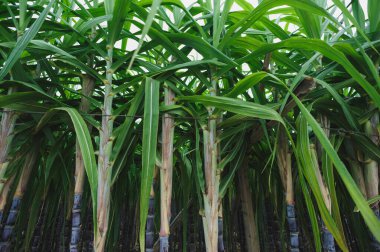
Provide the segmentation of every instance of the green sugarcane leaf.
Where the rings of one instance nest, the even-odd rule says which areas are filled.
[[[239,156],[236,157],[235,160],[231,166],[229,173],[224,177],[223,178],[220,184],[219,191],[219,196],[222,200],[227,192],[227,190],[233,181],[236,173],[239,168],[241,169],[243,167],[241,167],[243,163],[246,153],[245,150],[244,152],[246,146],[244,143],[243,146],[239,152]]]
[[[368,42],[370,43],[370,41],[365,32],[363,29],[361,29],[360,25],[351,13],[346,7],[344,3],[340,0],[332,0],[334,4],[335,5],[341,10],[344,15],[344,17],[351,21],[353,25],[357,28],[357,30],[362,37]],[[375,0],[375,1],[372,2],[378,2],[373,5],[377,5],[378,8],[379,7],[378,4],[379,2]],[[370,6],[370,4],[369,3],[368,8],[375,7],[377,7],[375,6]],[[378,16],[376,13],[373,17],[376,16]],[[370,12],[373,10],[370,11],[369,10],[369,14],[370,16]],[[378,17],[375,18],[379,20]],[[375,8],[374,12],[375,11],[377,13]],[[373,28],[372,26],[371,29]]]
[[[367,200],[367,204],[370,205],[374,204],[375,203],[380,201],[380,195],[376,195],[378,196],[375,196]],[[359,212],[359,210],[357,206],[354,208],[354,212]]]
[[[251,57],[256,57],[259,55],[264,55],[269,52],[282,48],[291,49],[299,49],[308,50],[312,49],[319,52],[325,56],[336,62],[342,66],[358,83],[367,93],[371,98],[378,108],[380,108],[380,95],[378,91],[371,85],[351,63],[345,56],[342,52],[333,47],[329,46],[328,44],[323,41],[315,39],[295,38],[291,38],[275,44],[269,44],[261,47],[255,51],[251,54],[242,58],[237,62],[244,61]]]
[[[133,135],[131,135],[135,132],[130,132],[129,137],[129,141],[124,145],[126,145],[123,150],[122,152],[115,161],[115,162],[112,167],[112,171],[111,186],[119,179],[118,177],[121,173],[124,167],[125,168],[128,163],[127,162],[136,148],[138,143],[139,137],[138,139],[137,134]]]
[[[88,30],[97,25],[103,22],[108,21],[112,19],[112,15],[103,15],[105,16],[101,16],[93,18],[85,22],[84,22],[78,26],[77,31],[82,34],[85,34]]]
[[[205,193],[205,181],[203,172],[203,168],[201,155],[200,150],[201,149],[200,144],[200,137],[198,124],[196,122],[195,127],[195,155],[196,175],[197,181],[196,179],[196,184],[202,193],[202,194]]]
[[[243,79],[236,83],[234,87],[230,92],[225,95],[227,97],[235,97],[240,94],[241,94],[250,88],[257,84],[268,75],[267,74],[266,72],[257,72],[247,76]]]
[[[145,19],[145,24],[142,30],[141,36],[139,40],[138,45],[133,54],[128,67],[128,70],[131,69],[131,68],[136,57],[144,41],[145,37],[148,33],[150,29],[153,22],[153,20],[159,8],[162,1],[163,0],[153,0],[152,3],[149,13],[146,20]]]
[[[195,49],[201,54],[205,57],[212,58],[216,58],[225,63],[230,65],[237,66],[237,63],[235,62],[229,57],[221,51],[214,47],[206,41],[199,37],[191,34],[185,33],[187,34],[179,33],[171,33],[166,35],[172,42],[178,42]]]
[[[29,92],[18,92],[6,95],[1,95],[0,98],[0,107],[9,107],[9,105],[13,105],[17,103],[24,103],[30,101],[35,101],[43,97],[40,93],[32,91],[27,91]]]
[[[312,199],[311,199],[309,190],[307,187],[305,179],[301,169],[299,169],[300,173],[299,180],[301,185],[302,193],[303,193],[307,209],[311,223],[315,248],[317,252],[322,252],[319,225],[315,208],[314,207]]]
[[[35,22],[32,25],[22,36],[16,43],[15,47],[14,48],[4,63],[3,67],[0,71],[0,80],[4,80],[3,79],[8,73],[16,62],[21,57],[22,53],[25,49],[31,40],[35,37],[46,18],[55,0],[51,0],[44,10],[39,16]]]
[[[177,98],[177,100],[182,101],[187,101],[191,102],[200,103],[206,106],[212,106],[224,110],[238,114],[266,120],[274,120],[284,124],[284,122],[282,118],[273,108],[266,106],[250,102],[242,101],[238,99],[229,98],[225,97],[197,96],[182,96]]]
[[[350,125],[354,130],[358,130],[359,126],[359,122],[357,120],[352,114],[348,105],[333,87],[327,83],[321,80],[317,79],[314,79],[325,88],[328,90],[328,91],[332,96],[339,104],[340,105],[347,120]]]
[[[251,11],[248,15],[232,26],[228,30],[226,35],[222,41],[221,46],[222,48],[232,43],[234,39],[238,37],[271,9],[278,6],[286,5],[291,6],[294,8],[301,9],[310,13],[311,13],[326,17],[334,21],[336,20],[324,9],[317,5],[311,1],[305,0],[263,0],[258,6]]]
[[[370,28],[370,32],[375,32],[379,30],[380,26],[380,16],[378,10],[379,12],[380,6],[380,1],[376,0],[368,0],[367,11],[368,9],[368,16]]]
[[[29,83],[20,81],[10,80],[3,80],[5,81],[0,81],[0,86],[4,86],[8,85],[12,87],[12,86],[17,85],[24,86],[32,89],[42,95],[63,105],[64,104],[60,102],[60,100],[53,96],[48,94],[38,85],[33,83]]]
[[[217,168],[223,171],[224,167],[233,160],[234,160],[239,153],[242,152],[242,148],[245,138],[244,139],[244,134],[240,134],[239,138],[237,135],[236,135],[230,138],[230,139],[226,145],[227,146],[234,144],[232,143],[236,141],[237,141],[232,151],[229,150],[223,158],[218,164],[218,166]],[[221,150],[221,155],[225,154],[224,153],[224,149]]]
[[[53,45],[41,40],[33,40],[30,42],[38,47],[36,49],[49,51],[57,55],[57,59],[67,63],[76,67],[83,71],[100,80],[102,80],[102,76],[97,72],[93,69],[89,67],[78,59],[67,52]]]
[[[124,144],[128,141],[127,136],[131,128],[132,124],[135,120],[135,116],[141,104],[144,94],[144,85],[141,85],[140,87],[135,94],[132,102],[129,109],[125,120],[122,125],[118,128],[120,133],[114,137],[116,138],[111,158],[111,160],[116,160]]]
[[[160,70],[152,72],[152,73],[148,75],[153,77],[153,76],[167,72],[172,71],[194,67],[202,65],[206,65],[208,64],[218,66],[223,66],[227,65],[215,59],[210,59],[212,60],[197,60],[184,63],[180,64],[175,64],[174,66],[170,66],[163,68],[160,69]]]
[[[298,126],[297,137],[297,148],[296,152],[297,161],[302,168],[302,171],[312,191],[319,209],[320,213],[325,225],[334,237],[337,242],[342,250],[347,252],[348,250],[347,246],[344,239],[344,235],[340,232],[327,207],[326,203],[324,199],[322,190],[321,186],[325,186],[319,184],[316,170],[319,170],[318,162],[315,155],[315,150],[311,150],[310,146],[308,130],[307,125],[307,121],[302,114],[297,121]]]
[[[337,196],[334,173],[333,165],[330,158],[328,156],[326,152],[323,152],[322,157],[322,168],[324,177],[326,180],[329,190],[331,201],[332,211],[332,215],[337,224],[338,227],[345,240],[346,243],[348,241],[344,235],[344,231],[341,214],[340,213],[341,211]],[[334,136],[332,136],[332,142],[334,147],[338,152],[341,142],[341,141]]]
[[[108,44],[112,47],[117,40],[120,35],[120,34],[128,12],[131,1],[129,0],[115,0],[113,4],[112,19],[109,25],[108,40]]]
[[[369,157],[374,160],[378,162],[380,162],[380,150],[378,146],[368,137],[359,133],[357,134],[355,134],[351,135],[351,136],[353,140],[357,145],[359,149]]]
[[[351,176],[346,167],[339,157],[337,153],[326,136],[323,130],[315,119],[310,113],[307,109],[297,97],[297,96],[292,93],[291,94],[293,98],[297,104],[306,120],[313,130],[319,141],[328,155],[332,161],[338,173],[350,195],[352,199],[358,207],[364,220],[372,233],[379,242],[380,240],[380,222],[367,204],[360,190]]]
[[[96,219],[97,213],[97,184],[98,180],[97,175],[97,167],[94,150],[92,142],[90,133],[87,125],[77,110],[73,108],[61,107],[54,109],[64,111],[68,113],[73,123],[76,135],[82,156],[85,169],[90,186],[92,200],[93,210],[94,231],[97,230],[97,223]]]
[[[145,229],[148,211],[148,204],[150,192],[153,180],[153,175],[156,159],[157,140],[159,115],[159,82],[151,78],[147,78],[145,84],[145,94],[144,109],[143,128],[142,151],[142,165],[141,180],[140,203],[140,250],[145,252]]]
[[[359,0],[352,0],[352,8],[353,14],[358,23],[359,27],[363,30],[365,27],[365,16]]]

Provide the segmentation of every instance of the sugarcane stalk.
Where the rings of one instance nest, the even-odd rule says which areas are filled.
[[[74,201],[72,209],[72,226],[71,230],[70,251],[74,252],[78,251],[78,247],[80,239],[81,227],[81,208],[83,191],[83,187],[85,179],[85,172],[83,159],[82,154],[80,150],[79,144],[77,139],[76,146],[75,181],[74,197]],[[93,92],[95,81],[92,77],[88,75],[84,75],[83,78],[82,91],[83,97],[81,98],[81,102],[79,110],[87,114],[90,108],[90,103],[86,97],[90,96]]]
[[[291,252],[295,252],[299,251],[299,231],[297,225],[295,210],[295,204],[293,186],[291,170],[291,153],[287,152],[287,176],[286,185],[287,185],[286,189],[287,219],[289,230],[290,238]]]
[[[13,138],[13,134],[15,123],[17,118],[17,114],[13,111],[6,108],[3,110],[0,127],[0,194],[4,188],[8,178],[5,178],[5,174],[7,169],[8,163],[8,154]],[[16,88],[9,88],[8,95],[14,93]]]
[[[140,215],[139,217],[140,211],[140,204],[136,204],[135,207],[134,216],[133,227],[132,225],[133,230],[132,234],[133,246],[133,250],[139,251],[140,250],[139,243],[139,235],[138,235],[140,231],[140,225],[139,227],[138,222]]]
[[[218,239],[218,212],[220,203],[219,194],[220,172],[217,168],[218,150],[216,125],[217,121],[217,115],[214,115],[214,107],[207,107],[209,116],[208,125],[203,127],[204,148],[204,164],[206,184],[206,191],[203,196],[204,208],[203,224],[205,237],[206,251],[211,252],[217,251]],[[210,90],[210,96],[216,96],[217,82],[217,77],[211,74],[212,78],[211,82],[212,86]]]
[[[160,209],[161,207],[160,216],[160,234],[159,232],[160,240],[160,252],[169,252],[170,217],[171,219],[171,204],[172,184],[173,162],[173,149],[174,127],[174,120],[172,116],[168,113],[164,113],[162,119],[162,165],[160,168]],[[169,88],[165,86],[165,105],[168,106],[173,105],[175,96],[173,91]]]
[[[220,206],[219,210],[218,223],[218,252],[223,252],[225,251],[223,239],[223,220],[222,209]]]
[[[365,185],[368,199],[372,198],[379,195],[379,172],[378,163],[370,158],[371,157],[366,156],[365,167],[364,171]],[[369,121],[366,122],[365,127],[365,132],[370,139],[379,147],[379,133],[377,129],[379,125],[379,115],[377,111],[376,111]],[[375,239],[375,238],[371,233],[371,240],[372,240],[371,244],[375,252],[376,251],[380,251],[380,242]],[[379,205],[378,201],[375,203],[370,206],[380,221]]]
[[[154,188],[156,183],[157,169],[155,169],[154,174],[153,182],[151,188],[149,200],[148,211],[147,221],[146,225],[145,236],[146,242],[145,246],[146,252],[153,252],[154,250],[154,220],[155,210],[154,212],[155,195]]]
[[[98,163],[98,179],[97,202],[97,229],[95,237],[95,251],[100,252],[104,251],[105,247],[109,221],[110,199],[112,164],[110,160],[112,149],[113,140],[112,135],[113,129],[112,104],[113,97],[112,90],[112,77],[113,73],[112,69],[113,45],[107,45],[106,72],[106,79],[104,82],[105,87],[104,90],[104,103],[102,109],[102,122],[100,132],[100,141]]]
[[[289,153],[288,140],[284,130],[281,126],[279,134],[279,142],[277,154],[277,161],[279,169],[281,180],[284,188],[287,208],[286,212],[289,232],[290,244],[290,251],[294,252],[299,251],[299,234],[297,226],[295,211],[295,206],[293,186],[292,176],[291,161],[291,153]]]
[[[329,191],[323,180],[318,161],[316,149],[314,144],[311,144],[310,147],[312,158],[314,164],[314,168],[317,179],[322,195],[325,205],[331,215],[331,201],[329,193]],[[328,230],[323,221],[322,222],[322,243],[324,251],[329,252],[335,252],[335,244],[334,239],[330,231]]]
[[[3,111],[0,126],[0,184],[0,193],[1,193],[5,184],[7,180],[4,176],[8,165],[7,159],[9,150],[13,139],[13,133],[16,121],[18,116],[17,116],[16,112],[4,107]],[[15,28],[17,28],[17,32],[16,36],[18,42],[25,31],[26,17],[27,6],[26,1],[20,1],[19,16],[19,26]],[[10,87],[8,91],[8,95],[9,95],[17,91],[17,87]],[[10,75],[12,81],[14,77],[11,70]],[[2,220],[0,218],[0,223]]]
[[[255,217],[255,213],[252,200],[252,196],[249,185],[248,178],[248,158],[245,158],[243,165],[238,171],[238,177],[239,181],[238,185],[242,208],[241,209],[243,217],[244,227],[245,240],[247,251],[258,252],[260,251],[260,247],[259,236],[257,231],[257,227]]]
[[[223,252],[225,251],[223,235],[223,203],[222,199],[219,199],[218,214],[218,252]],[[220,163],[221,161],[221,148],[220,141],[217,141],[217,162]],[[223,117],[222,119],[222,114],[219,114],[217,119],[217,123],[219,124],[222,123]],[[222,131],[220,130],[218,131],[217,132],[217,136],[221,135],[222,133]],[[216,171],[220,173],[222,171]]]
[[[351,169],[352,176],[360,190],[364,197],[367,198],[367,194],[365,180],[364,175],[363,168],[359,162],[359,161],[357,157],[360,153],[354,149],[354,146],[352,141],[348,140],[346,140],[344,146],[348,155],[347,154],[348,157],[346,158]]]
[[[39,140],[34,147],[27,155],[24,164],[22,168],[22,172],[18,182],[17,187],[14,194],[10,210],[1,236],[0,251],[7,251],[10,247],[10,242],[13,232],[14,226],[16,222],[22,198],[26,190],[26,187],[30,177],[30,175],[35,164],[37,157],[39,153]]]
[[[377,196],[379,193],[379,176],[378,165],[376,161],[371,159],[368,156],[366,159],[364,173],[366,189],[367,193],[367,197],[370,198]],[[365,127],[365,131],[369,138],[377,145],[379,144],[378,141],[377,127],[379,123],[379,120],[377,112],[374,116],[372,116],[371,120],[366,122]],[[372,206],[373,210],[378,208],[378,203],[374,203]]]
[[[15,175],[14,175],[7,180],[6,181],[0,194],[0,223],[2,222],[4,211],[4,209],[6,205],[10,189],[15,177]]]

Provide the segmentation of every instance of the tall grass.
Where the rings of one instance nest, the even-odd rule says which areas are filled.
[[[233,0],[199,0],[191,6],[177,0],[128,1],[124,0],[84,1],[57,0],[43,1],[7,0],[0,4],[0,105],[2,109],[0,131],[0,191],[1,249],[16,251],[70,250],[75,251],[275,251],[291,250],[332,251],[339,247],[343,251],[372,251],[380,248],[379,193],[379,114],[380,101],[379,50],[380,20],[376,12],[380,2],[368,0],[366,9],[359,1],[332,0],[333,6],[322,0],[263,0],[259,1]]]

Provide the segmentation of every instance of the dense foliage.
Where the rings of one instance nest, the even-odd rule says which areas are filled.
[[[357,0],[254,0],[201,0],[187,6],[179,0],[50,0],[4,0],[0,6],[0,105],[2,109],[0,131],[0,251],[261,251],[336,251],[380,251],[379,182],[380,35],[380,0],[368,0],[366,7]]]

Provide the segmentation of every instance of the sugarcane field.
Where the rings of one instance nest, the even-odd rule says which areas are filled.
[[[380,0],[0,0],[0,252],[294,252],[380,252],[379,172],[380,154]]]

